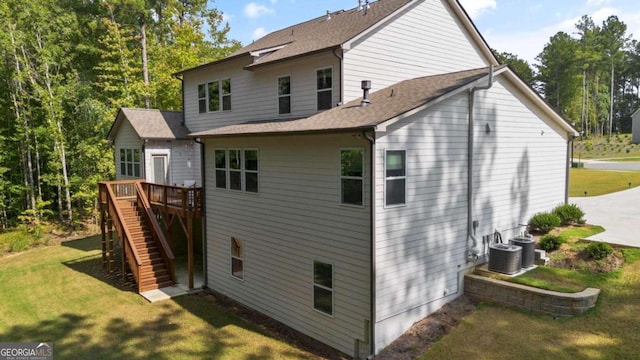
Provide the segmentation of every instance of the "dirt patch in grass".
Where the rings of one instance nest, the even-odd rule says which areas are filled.
[[[448,303],[431,315],[417,322],[407,331],[377,355],[375,360],[408,360],[416,358],[427,351],[430,347],[459,324],[462,318],[468,315],[475,309],[477,302],[467,295],[463,295]]]
[[[607,273],[620,268],[624,261],[623,253],[618,249],[614,249],[614,252],[602,260],[596,260],[590,259],[585,249],[575,249],[569,244],[562,244],[558,250],[554,251],[549,254],[550,259],[549,266],[572,270],[576,270],[594,273]]]

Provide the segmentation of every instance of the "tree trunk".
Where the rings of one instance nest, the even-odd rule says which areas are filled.
[[[143,15],[141,22],[141,40],[142,66],[144,89],[144,98],[145,108],[148,109],[150,108],[149,85],[149,81],[148,64],[147,55],[146,32],[146,22]]]

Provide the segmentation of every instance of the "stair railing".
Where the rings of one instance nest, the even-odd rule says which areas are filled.
[[[107,204],[109,212],[117,234],[135,280],[138,287],[138,293],[141,290],[139,269],[141,265],[141,260],[136,248],[133,244],[133,238],[130,233],[128,228],[124,224],[124,217],[120,208],[117,202],[117,198],[111,186],[109,185],[119,185],[117,184],[109,184],[103,182],[99,183],[101,201]],[[123,273],[126,270],[122,269]]]
[[[137,197],[137,207],[140,209],[143,216],[150,229],[153,238],[156,242],[160,251],[162,257],[167,267],[169,274],[171,280],[175,283],[175,257],[167,241],[165,236],[158,223],[157,220],[152,211],[149,200],[143,187],[140,181],[136,181]]]

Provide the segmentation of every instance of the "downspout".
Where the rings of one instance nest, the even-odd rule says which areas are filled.
[[[489,72],[488,84],[484,86],[476,86],[469,90],[468,109],[468,115],[469,119],[468,128],[468,166],[467,197],[468,237],[467,241],[471,240],[473,244],[468,250],[467,259],[468,262],[475,262],[478,258],[481,251],[482,251],[475,236],[475,230],[478,226],[478,222],[473,220],[473,194],[474,152],[474,119],[475,97],[475,91],[486,90],[491,88],[493,84],[493,77],[494,69],[493,65],[490,65]]]
[[[376,266],[375,245],[375,167],[376,149],[375,130],[372,137],[368,132],[363,131],[363,137],[370,142],[370,228],[370,302],[370,327],[368,339],[370,344],[370,354],[369,358],[373,358],[375,355],[375,316],[376,312],[375,301],[376,288],[375,273]]]
[[[201,186],[202,196],[201,200],[202,208],[202,223],[201,225],[203,257],[203,276],[204,282],[203,287],[208,287],[208,275],[207,266],[208,262],[207,247],[207,236],[206,229],[207,231],[206,200],[206,185],[205,187],[206,180],[205,173],[206,175],[205,166],[205,150],[204,143],[198,138],[194,138],[194,142],[200,144],[201,166],[200,170],[201,172]]]
[[[334,56],[339,59],[339,72],[340,80],[338,83],[339,88],[338,90],[339,96],[339,100],[338,105],[342,105],[343,101],[343,85],[342,87],[343,81],[343,75],[344,71],[343,66],[344,68],[343,61],[343,56],[335,52],[341,48],[334,48],[333,53]]]
[[[569,183],[570,169],[572,165],[571,162],[571,153],[573,146],[574,135],[569,135],[568,139],[567,140],[566,168],[565,181],[565,190],[564,203],[568,205],[569,199],[568,201],[569,196],[568,191],[569,187]]]
[[[176,79],[181,81],[181,85],[182,103],[182,119],[181,124],[184,125],[185,125],[185,96],[184,79],[175,74],[172,76]]]

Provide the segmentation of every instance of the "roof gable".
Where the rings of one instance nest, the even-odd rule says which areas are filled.
[[[121,108],[107,136],[108,140],[114,140],[123,122],[128,121],[131,125],[136,133],[141,139],[158,140],[172,140],[187,139],[189,131],[184,125],[182,112],[176,111],[169,111],[153,109],[143,109]]]
[[[364,4],[362,11],[357,8],[338,11],[270,33],[233,53],[224,59],[179,72],[182,73],[245,56],[254,56],[254,62],[245,68],[250,69],[273,63],[339,47],[349,47],[351,42],[363,36],[377,27],[384,25],[385,21],[392,18],[397,14],[425,0],[379,0],[369,3],[368,9]],[[474,43],[487,60],[487,64],[498,64],[486,42],[457,0],[441,0],[450,8],[455,17],[459,20]]]

